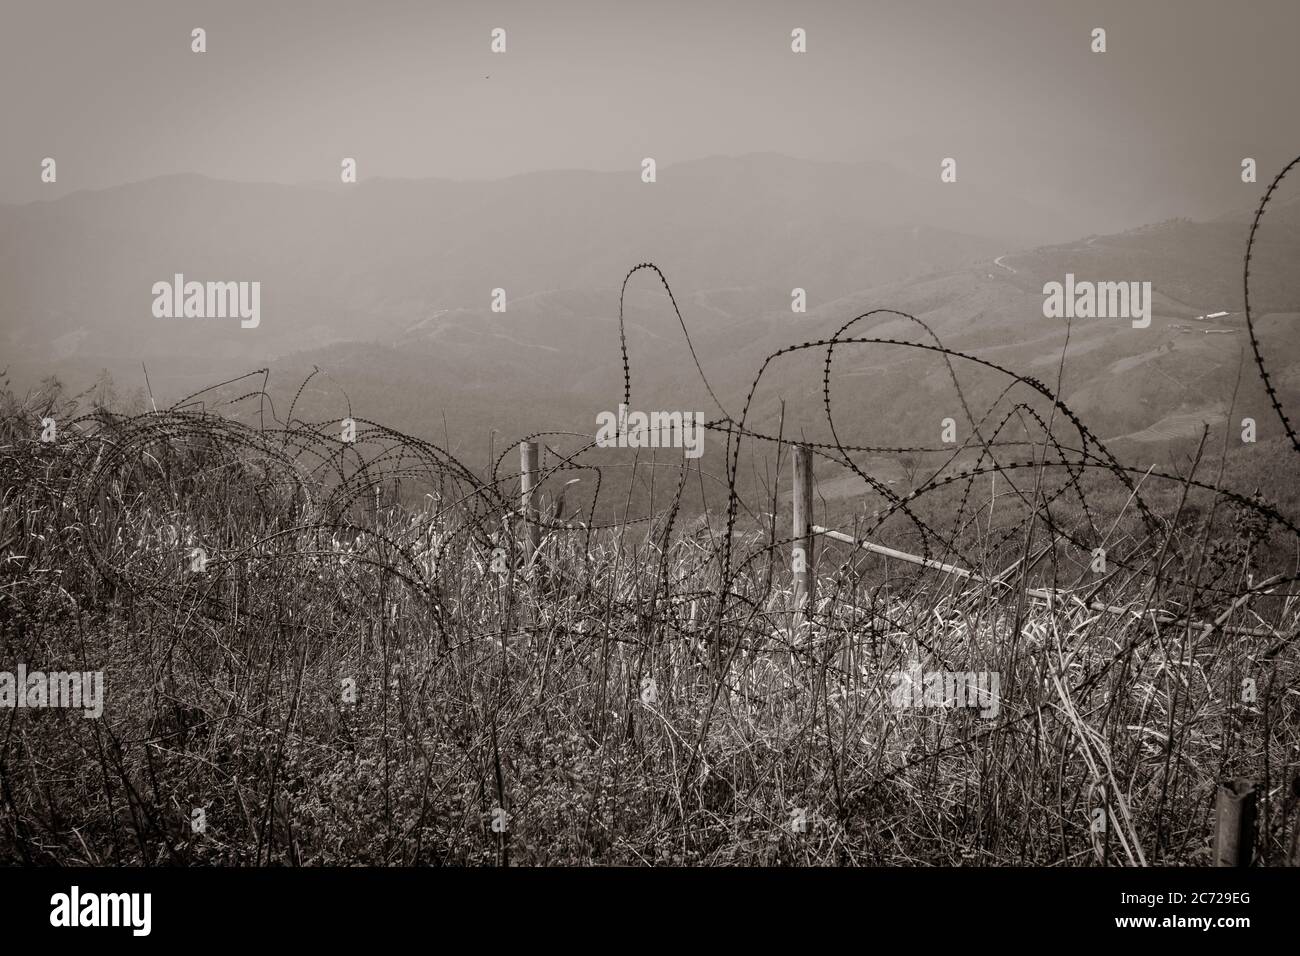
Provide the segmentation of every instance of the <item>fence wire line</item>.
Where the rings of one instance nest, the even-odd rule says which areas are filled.
[[[712,628],[761,607],[762,600],[738,583],[762,562],[776,560],[794,541],[774,533],[737,551],[741,511],[758,520],[764,507],[742,499],[740,451],[747,443],[780,453],[799,444],[846,469],[885,503],[852,537],[865,541],[899,515],[916,536],[922,564],[956,564],[976,574],[979,563],[959,542],[960,533],[974,518],[970,499],[978,478],[997,475],[1054,544],[1067,544],[1084,554],[1106,537],[1098,505],[1090,500],[1082,479],[1090,472],[1102,472],[1118,483],[1141,517],[1147,536],[1133,551],[1172,532],[1154,512],[1141,488],[1154,481],[1211,493],[1216,509],[1222,502],[1300,540],[1300,527],[1266,500],[1187,475],[1123,464],[1050,386],[987,359],[945,346],[931,327],[908,312],[878,307],[851,318],[830,336],[778,348],[762,360],[737,417],[726,409],[706,374],[668,279],[656,264],[644,261],[627,271],[619,293],[619,340],[623,371],[623,404],[632,406],[632,361],[626,335],[625,300],[630,281],[641,271],[652,272],[665,291],[702,384],[720,413],[703,426],[725,440],[724,472],[714,476],[684,461],[602,465],[592,436],[574,431],[539,431],[521,436],[519,442],[541,441],[549,455],[538,479],[591,478],[586,503],[565,514],[562,494],[552,514],[531,518],[515,501],[519,473],[506,463],[520,442],[509,444],[483,476],[440,444],[352,414],[357,430],[354,442],[332,434],[339,422],[305,422],[294,415],[303,391],[320,369],[303,379],[282,422],[269,393],[266,368],[195,392],[168,408],[127,416],[98,407],[65,423],[55,444],[39,442],[42,414],[30,407],[14,440],[29,452],[6,460],[24,473],[5,478],[45,486],[69,508],[69,526],[80,530],[88,555],[106,584],[142,595],[161,588],[124,573],[122,553],[94,517],[105,496],[132,493],[145,502],[150,478],[199,483],[201,479],[236,483],[264,509],[277,494],[290,504],[297,521],[279,525],[233,550],[211,546],[214,569],[261,560],[292,561],[294,554],[277,551],[301,532],[348,548],[353,560],[372,565],[409,587],[442,620],[447,607],[437,592],[435,570],[453,549],[471,542],[487,554],[502,547],[518,562],[514,529],[533,519],[551,533],[581,532],[589,548],[595,534],[642,525],[665,552],[679,527],[688,481],[710,482],[726,494],[725,528],[716,537],[721,583],[715,594],[678,593],[666,561],[647,606],[663,608],[712,597]],[[842,441],[832,394],[834,359],[848,348],[908,349],[940,359],[968,425],[966,441],[947,447],[853,444]],[[822,409],[830,440],[819,442],[763,432],[749,423],[756,394],[769,368],[791,356],[823,349]],[[445,523],[455,530],[399,541],[358,517],[358,510],[393,481],[434,488],[435,506],[418,515],[426,528]],[[677,489],[666,504],[644,515],[598,521],[610,470],[619,467],[676,469]],[[1295,451],[1300,447],[1267,371],[1249,300],[1251,253],[1269,200],[1298,157],[1278,174],[1255,212],[1243,266],[1247,321],[1256,368]],[[943,455],[929,477],[902,495],[868,472],[854,457],[872,454]],[[957,372],[963,364],[1006,378],[1005,387],[987,409],[974,409]],[[926,496],[956,484],[961,495],[946,527],[936,527],[916,510]],[[924,341],[849,334],[858,324],[885,318],[904,319],[921,331]],[[1239,596],[1243,589],[1174,578],[1173,582],[1224,598]],[[994,552],[1013,543],[1026,529],[1012,524],[984,545]],[[1076,503],[1083,517],[1079,527],[1068,527],[1053,512],[1054,505]],[[1107,563],[1119,572],[1140,573],[1144,561],[1108,552]],[[225,411],[257,402],[256,426],[226,415]],[[260,374],[261,386],[226,399],[221,392]],[[1040,487],[1049,470],[1065,475],[1058,488]],[[1007,437],[1016,423],[1035,433],[1023,440]],[[1300,572],[1271,583],[1270,592],[1300,580]],[[1051,408],[1048,418],[1028,402],[1034,398]],[[667,616],[652,613],[655,624],[677,626]],[[1011,449],[1028,449],[1028,457],[1005,459]],[[186,547],[205,545],[191,528]],[[1016,390],[1027,396],[998,411]],[[1265,590],[1252,582],[1245,593]]]

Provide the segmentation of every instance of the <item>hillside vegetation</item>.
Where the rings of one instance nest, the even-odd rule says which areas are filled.
[[[1260,494],[1213,491],[1220,465],[1208,447],[1196,468],[1150,474],[1073,476],[1049,441],[1015,455],[1024,467],[964,479],[944,470],[913,476],[912,514],[855,518],[861,533],[972,568],[968,579],[819,544],[816,603],[807,616],[790,613],[788,511],[756,498],[686,516],[680,506],[704,477],[679,462],[659,466],[658,493],[646,514],[596,529],[561,493],[572,473],[593,484],[600,470],[548,451],[542,509],[548,523],[535,556],[524,552],[514,448],[501,443],[496,471],[485,475],[437,446],[359,419],[356,443],[342,442],[335,424],[275,418],[259,393],[234,418],[184,407],[129,416],[60,399],[4,396],[0,421],[0,669],[104,671],[106,700],[101,720],[62,710],[0,710],[0,862],[50,864],[1031,864],[1116,865],[1208,863],[1215,782],[1239,774],[1260,783],[1259,861],[1279,864],[1293,852],[1300,725],[1294,505],[1277,487],[1295,479],[1290,448],[1274,448],[1275,478]],[[892,674],[910,668],[998,674],[997,714],[957,707],[898,707]],[[788,457],[769,463],[773,495],[788,477]],[[1093,571],[1089,548],[1108,548],[1106,571]],[[58,423],[57,440],[41,441],[43,418]],[[1058,589],[1050,601],[1027,596],[1028,587]]]

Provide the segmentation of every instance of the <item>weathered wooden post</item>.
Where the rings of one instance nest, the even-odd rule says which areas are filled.
[[[524,539],[527,546],[525,564],[530,564],[540,544],[540,530],[538,504],[538,477],[539,443],[535,441],[525,441],[520,444],[520,460],[521,514],[525,523]]]
[[[1252,861],[1255,832],[1257,796],[1254,782],[1245,778],[1234,778],[1220,783],[1216,795],[1215,820],[1214,865],[1221,867],[1249,867]]]
[[[798,622],[798,613],[806,606],[810,612],[815,599],[814,548],[813,521],[812,450],[807,445],[795,446],[793,460],[794,477],[793,488],[793,532],[792,555],[793,579],[793,606]]]
[[[1300,867],[1300,819],[1298,819],[1293,827],[1286,858],[1284,865],[1294,867]],[[1292,797],[1300,801],[1300,773],[1292,778]]]

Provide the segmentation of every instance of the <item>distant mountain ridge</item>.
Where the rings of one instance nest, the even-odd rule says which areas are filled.
[[[436,309],[478,307],[500,286],[512,299],[550,289],[614,287],[631,263],[654,258],[684,283],[714,287],[772,281],[834,295],[959,264],[1006,245],[1008,237],[988,233],[987,223],[1011,221],[1004,213],[1014,199],[952,189],[879,164],[824,164],[765,154],[663,166],[654,184],[642,183],[636,170],[625,173],[545,172],[492,181],[376,180],[334,188],[233,183],[191,175],[173,176],[0,209],[0,335],[11,358],[35,363],[129,352],[160,357],[174,353],[248,359],[278,355],[329,341],[385,339]],[[148,311],[148,288],[178,272],[199,280],[261,281],[267,316],[255,339],[224,326],[162,325]]]
[[[1063,278],[1152,281],[1156,319],[1145,333],[1092,322],[1072,328],[1062,396],[1106,436],[1145,442],[1224,417],[1244,342],[1239,315],[1219,337],[1177,328],[1208,312],[1241,310],[1241,261],[1251,217],[1249,209],[1206,222],[1175,221],[1048,246],[979,231],[981,224],[1031,222],[1034,212],[1008,197],[948,186],[876,163],[816,163],[767,153],[664,165],[651,185],[628,173],[544,172],[491,181],[373,180],[350,186],[243,184],[179,175],[0,210],[0,348],[11,377],[30,383],[51,372],[83,381],[103,367],[134,385],[145,362],[160,402],[265,365],[290,389],[317,365],[329,374],[314,381],[299,411],[328,418],[343,399],[394,415],[393,425],[414,431],[443,425],[475,442],[488,428],[579,427],[623,394],[617,320],[619,285],[632,264],[654,260],[669,278],[702,366],[728,412],[736,414],[764,357],[795,342],[827,337],[853,316],[877,307],[911,312],[949,345],[1053,383],[1066,329],[1042,316],[1042,283]],[[839,407],[872,410],[836,421],[843,438],[871,444],[932,444],[932,419],[954,405],[948,373],[906,349],[845,345],[836,355],[834,387]],[[626,314],[634,393],[641,401],[714,412],[661,286],[647,274],[630,283]],[[1252,289],[1277,384],[1289,394],[1300,388],[1300,337],[1285,313],[1300,311],[1300,203],[1279,197],[1264,222]],[[235,320],[161,320],[150,314],[151,285],[179,273],[199,281],[261,281],[262,324],[248,331]],[[751,420],[770,426],[784,410],[788,425],[823,434],[821,353],[809,350],[773,364],[755,396]],[[919,327],[887,316],[855,327],[854,335],[916,338]],[[966,365],[963,386],[991,402],[1005,384]],[[1260,404],[1251,367],[1244,367],[1241,402]],[[808,313],[790,311],[795,287],[807,293]],[[506,312],[489,308],[495,288],[505,289]]]

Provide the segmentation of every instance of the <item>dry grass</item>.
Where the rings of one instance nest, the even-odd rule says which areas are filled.
[[[125,419],[8,401],[0,425],[0,669],[104,670],[107,702],[101,721],[53,710],[0,711],[0,862],[50,864],[1025,864],[1110,865],[1208,863],[1215,781],[1243,774],[1263,783],[1259,859],[1281,863],[1296,819],[1291,791],[1300,743],[1294,599],[1247,592],[1253,534],[1215,534],[1220,592],[1203,591],[1209,524],[1182,531],[1176,515],[1095,588],[1123,614],[1091,610],[1083,600],[1026,601],[1027,576],[998,586],[928,574],[872,580],[841,553],[824,552],[814,623],[791,627],[781,541],[754,526],[734,539],[732,572],[723,578],[720,529],[680,517],[588,533],[548,531],[530,571],[505,527],[510,487],[486,484],[438,448],[364,424],[365,455],[336,441],[333,426],[257,428],[179,410]],[[964,709],[900,710],[891,705],[892,672],[909,666],[999,673],[1002,699],[995,719]],[[376,504],[373,486],[394,473],[422,481],[423,505]],[[1190,607],[1197,622],[1154,619],[1152,609]],[[41,444],[39,418],[59,418],[60,441]],[[191,548],[203,547],[211,560],[200,574],[189,571]]]

